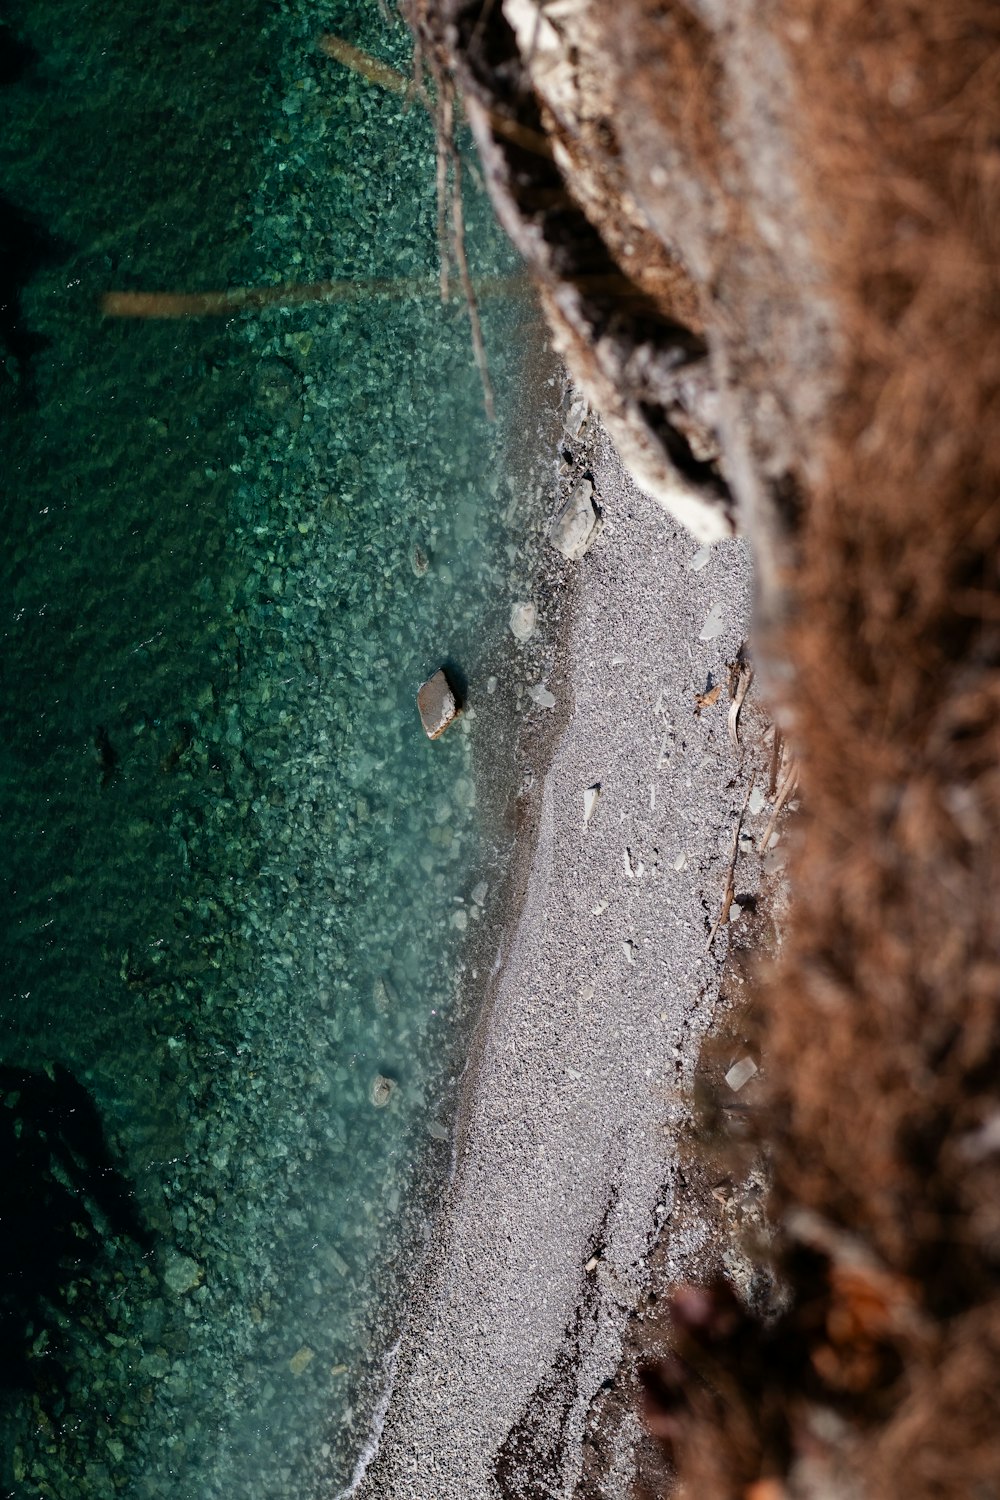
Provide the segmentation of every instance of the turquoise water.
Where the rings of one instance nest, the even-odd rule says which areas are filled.
[[[486,422],[463,308],[412,289],[437,274],[433,137],[425,115],[323,57],[316,39],[327,28],[409,70],[406,33],[386,25],[376,4],[221,3],[210,6],[12,0],[0,77],[0,191],[6,200],[0,410],[4,446],[0,790],[7,901],[0,950],[0,1126],[5,1132],[3,1335],[12,1350],[3,1402],[3,1494],[22,1496],[329,1496],[347,1484],[367,1437],[395,1325],[395,1302],[425,1238],[427,1195],[445,1171],[463,1029],[477,997],[462,960],[506,851],[483,787],[503,784],[509,740],[485,681],[504,666],[510,602],[531,594],[546,481],[530,479],[535,433],[518,428],[516,393],[538,320],[527,300],[494,297],[483,308],[500,421]],[[101,318],[104,291],[204,291],[341,278],[398,282],[400,295],[167,321]],[[414,691],[444,661],[466,679],[474,712],[434,745],[420,733]],[[466,205],[474,274],[491,278],[514,270],[475,182]],[[385,1109],[370,1100],[378,1074],[397,1084]]]

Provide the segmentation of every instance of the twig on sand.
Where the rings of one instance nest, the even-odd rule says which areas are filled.
[[[728,921],[735,896],[735,870],[739,849],[739,839],[743,822],[752,789],[752,785],[748,790],[734,830],[724,896],[719,914],[709,934],[706,944],[706,951],[710,950],[715,937],[722,924]]]
[[[789,800],[797,787],[799,775],[797,761],[791,759],[777,793],[770,819],[758,846],[758,852],[762,854],[766,851],[780,814],[785,805]]]
[[[739,676],[734,696],[728,713],[727,726],[730,741],[734,749],[739,750],[739,734],[738,721],[741,708],[753,679],[753,668],[747,661],[739,662]]]

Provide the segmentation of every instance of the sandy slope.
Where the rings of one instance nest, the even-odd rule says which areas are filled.
[[[726,670],[747,634],[751,587],[749,552],[741,541],[718,544],[704,568],[691,570],[696,544],[626,478],[612,446],[596,426],[588,454],[607,525],[581,569],[565,650],[566,676],[548,685],[573,707],[543,784],[536,853],[466,1100],[466,1125],[457,1168],[399,1350],[397,1376],[379,1452],[358,1492],[368,1500],[476,1500],[488,1496],[571,1495],[579,1473],[583,1430],[592,1397],[617,1368],[622,1324],[643,1287],[645,1254],[656,1225],[669,1223],[675,1171],[671,1141],[684,1110],[700,1036],[712,1018],[727,941],[725,930],[706,953],[706,933],[721,906],[733,830],[749,785],[726,733]],[[724,685],[718,701],[697,717],[694,700],[710,676]],[[721,605],[725,627],[713,641],[698,640],[708,614]],[[583,791],[599,781],[602,793],[591,824],[583,826]],[[620,1464],[620,1494],[627,1494],[628,1456]]]

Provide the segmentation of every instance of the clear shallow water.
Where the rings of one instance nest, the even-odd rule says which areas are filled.
[[[433,139],[422,112],[372,88],[317,52],[316,35],[327,27],[407,69],[406,35],[385,32],[376,6],[241,5],[139,7],[18,0],[0,86],[0,190],[6,197],[7,380],[0,388],[4,451],[2,823],[7,895],[0,951],[0,1123],[12,1168],[5,1196],[15,1249],[5,1268],[4,1332],[16,1348],[5,1412],[4,1489],[15,1495],[258,1496],[329,1494],[347,1481],[366,1434],[398,1289],[424,1232],[424,1187],[447,1167],[453,1077],[470,989],[457,984],[478,881],[494,880],[503,839],[484,822],[476,773],[504,774],[484,685],[514,598],[528,596],[543,505],[531,485],[509,482],[514,395],[535,316],[527,303],[493,300],[484,314],[502,421],[486,424],[462,308],[413,295],[174,322],[102,321],[97,302],[105,289],[192,290],[320,279],[436,276]],[[432,746],[415,720],[415,687],[444,660],[460,668],[479,713]],[[481,197],[467,204],[473,265],[483,275],[512,269]],[[377,1072],[399,1083],[388,1109],[374,1110],[368,1093]],[[431,564],[419,578],[411,565],[416,544]]]

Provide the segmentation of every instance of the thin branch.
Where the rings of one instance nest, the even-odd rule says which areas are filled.
[[[706,951],[710,950],[716,934],[724,922],[728,922],[735,895],[735,871],[739,850],[739,838],[752,789],[752,784],[747,792],[734,830],[725,890],[720,912],[709,934],[706,944]]]
[[[789,801],[797,787],[799,776],[797,762],[792,758],[782,783],[779,789],[768,824],[758,846],[758,850],[762,854],[767,850],[768,844],[775,829],[778,818],[785,804]]]
[[[127,291],[109,291],[101,297],[100,309],[104,316],[141,319],[174,319],[205,316],[227,316],[243,310],[269,306],[294,306],[320,302],[355,302],[366,299],[385,298],[393,300],[438,295],[437,282],[425,278],[342,280],[201,292]],[[479,298],[523,294],[530,289],[523,276],[481,278],[477,281],[475,291]]]

